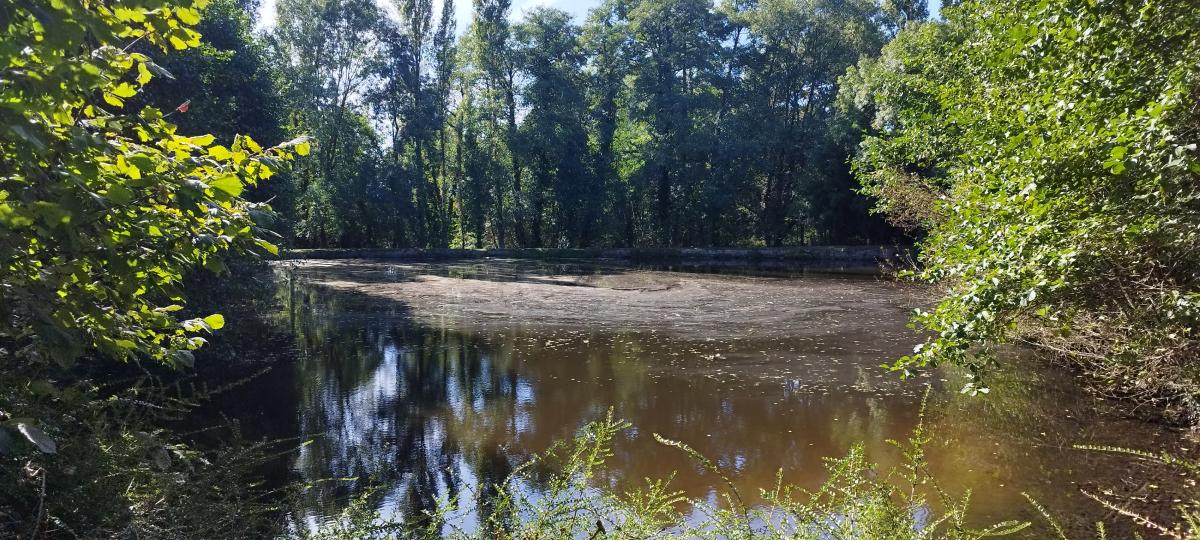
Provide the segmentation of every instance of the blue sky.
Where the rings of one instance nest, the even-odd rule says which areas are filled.
[[[587,11],[599,4],[601,0],[513,0],[513,19],[520,19],[526,12],[538,6],[554,7],[572,14],[576,21],[582,23]],[[472,0],[455,0],[455,9],[460,33],[464,31],[468,25],[471,18]],[[263,0],[261,4],[259,21],[257,27],[262,28],[274,26],[275,10],[275,0]],[[393,2],[389,0],[379,0],[380,4],[391,10]],[[441,6],[441,0],[434,0],[440,12]]]
[[[519,20],[527,12],[535,7],[542,6],[557,8],[572,14],[577,23],[582,23],[588,11],[599,4],[601,0],[513,0],[513,18]],[[458,29],[460,33],[464,31],[468,25],[471,17],[472,0],[455,0],[455,10],[457,15]],[[275,10],[275,0],[262,0],[258,25],[259,29],[274,26]],[[929,0],[930,12],[937,13],[942,0]],[[381,4],[391,9],[392,2],[388,0],[378,0]],[[441,5],[440,0],[435,0],[439,10]]]

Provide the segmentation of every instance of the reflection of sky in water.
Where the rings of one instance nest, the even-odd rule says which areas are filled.
[[[404,305],[300,286],[288,301],[299,352],[294,375],[296,395],[248,385],[254,397],[293,401],[301,435],[317,441],[297,450],[291,467],[302,480],[317,483],[297,516],[310,526],[337,512],[348,499],[368,486],[380,486],[372,502],[394,516],[413,516],[454,495],[462,499],[451,521],[468,530],[478,524],[479,490],[503,480],[512,469],[610,409],[634,425],[617,438],[610,467],[596,479],[597,485],[631,486],[678,471],[673,486],[689,496],[717,504],[716,491],[723,481],[676,451],[653,442],[654,433],[689,444],[732,476],[742,494],[753,502],[759,489],[772,487],[781,467],[787,481],[814,488],[824,477],[822,457],[843,455],[851,444],[863,442],[869,456],[891,466],[897,459],[887,439],[904,439],[917,421],[916,410],[926,380],[940,386],[939,378],[902,381],[878,368],[881,359],[907,353],[914,338],[904,325],[907,310],[897,305],[894,320],[880,321],[869,335],[813,334],[714,339],[678,337],[664,332],[600,332],[582,328],[546,328],[515,321],[487,328],[435,327],[415,321]],[[1029,517],[1020,489],[1033,490],[1058,508],[1082,503],[1063,496],[1080,472],[1094,476],[1098,466],[1076,467],[1079,457],[1068,450],[1078,438],[1095,403],[1051,379],[1022,382],[1022,388],[997,390],[989,401],[965,401],[950,392],[936,391],[930,413],[944,444],[930,451],[931,467],[951,485],[1008,485],[976,494],[975,506],[1000,517]],[[1097,432],[1118,435],[1141,446],[1126,424]],[[1052,442],[1023,428],[1030,424],[1058,438]],[[538,475],[521,485],[536,497]],[[874,282],[860,280],[874,294],[882,294]]]

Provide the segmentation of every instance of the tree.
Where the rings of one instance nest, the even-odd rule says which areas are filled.
[[[646,163],[639,172],[644,188],[652,192],[654,239],[663,246],[688,242],[681,224],[703,222],[691,218],[696,209],[692,197],[704,183],[707,175],[706,158],[711,149],[710,141],[704,134],[713,132],[707,124],[714,119],[715,103],[711,85],[723,31],[721,22],[705,0],[641,0],[629,13],[634,84],[634,120],[646,122],[651,138],[642,158]]]
[[[377,157],[379,145],[361,102],[369,87],[372,67],[376,65],[379,43],[371,37],[381,16],[374,2],[367,0],[284,0],[277,4],[277,25],[270,38],[290,111],[289,123],[292,129],[312,133],[317,149],[313,159],[298,162],[294,175],[297,195],[294,226],[298,242],[304,245],[357,245],[372,244],[380,240],[365,237],[372,224],[382,226],[373,205],[386,193],[402,209],[404,189],[399,185],[402,179],[394,175],[385,180],[375,177],[363,177],[362,173],[376,167],[360,160]]]
[[[601,196],[586,165],[589,159],[586,126],[586,109],[581,72],[584,59],[579,42],[579,28],[571,24],[569,14],[559,10],[537,8],[529,13],[524,22],[515,28],[517,55],[521,60],[522,73],[530,80],[522,95],[529,108],[520,128],[520,153],[532,172],[530,243],[534,248],[547,246],[544,228],[548,212],[546,203],[551,202],[557,234],[549,246],[570,245],[577,246],[589,244],[593,233],[591,227],[597,216],[594,210]]]
[[[146,357],[172,364],[188,364],[189,351],[204,343],[199,333],[223,326],[219,316],[179,321],[173,315],[182,299],[177,288],[184,270],[198,266],[220,270],[222,252],[276,251],[252,217],[267,208],[240,198],[244,190],[271,176],[290,155],[284,147],[263,149],[249,137],[238,137],[231,147],[215,145],[213,135],[182,137],[159,109],[147,106],[135,114],[122,114],[123,106],[149,81],[168,74],[145,55],[117,47],[136,41],[182,50],[198,46],[200,36],[192,29],[205,3],[183,3],[169,11],[121,6],[116,11],[46,2],[35,13],[5,5],[5,35],[18,37],[0,44],[8,84],[3,85],[3,175],[0,180],[0,337],[5,354],[18,354],[25,361],[53,360],[66,366],[89,350],[117,358]],[[308,142],[291,141],[299,153],[307,153]]]
[[[625,78],[628,71],[628,53],[627,4],[622,0],[606,0],[600,6],[592,10],[582,30],[581,42],[588,58],[584,92],[591,111],[589,129],[594,180],[604,199],[597,205],[605,211],[599,214],[610,218],[593,220],[592,226],[601,229],[609,242],[631,246],[635,244],[635,211],[631,191],[619,174],[615,144],[621,109],[621,101],[626,93]]]
[[[380,40],[385,49],[377,74],[382,82],[375,90],[375,100],[392,132],[391,153],[392,175],[403,178],[405,199],[403,207],[410,210],[402,218],[412,222],[413,244],[424,247],[447,245],[449,216],[443,199],[447,194],[442,190],[445,157],[444,123],[448,106],[450,79],[453,67],[453,14],[444,7],[443,16],[435,32],[433,25],[433,5],[429,0],[402,0],[396,4],[400,17],[397,24],[385,22],[380,25]],[[395,243],[406,244],[407,240],[397,238]]]
[[[507,240],[506,224],[511,217],[517,243],[523,245],[527,240],[524,230],[524,206],[522,180],[522,166],[518,155],[513,151],[517,135],[517,62],[512,47],[510,24],[508,20],[511,7],[511,0],[475,0],[474,18],[470,30],[470,46],[467,50],[478,71],[474,79],[480,86],[482,97],[479,105],[485,119],[488,161],[495,163],[507,160],[507,175],[494,175],[493,195],[496,218],[495,242],[503,249]],[[511,216],[506,213],[505,201],[511,187]]]
[[[868,242],[895,237],[894,231],[868,214],[850,179],[845,161],[861,136],[854,115],[835,115],[838,77],[861,56],[874,54],[894,27],[923,19],[922,3],[880,6],[868,0],[728,1],[717,7],[709,0],[607,0],[593,11],[582,29],[561,13],[535,9],[521,25],[510,23],[510,0],[475,0],[473,20],[460,42],[450,3],[436,16],[431,0],[396,0],[396,18],[381,17],[370,0],[283,0],[271,42],[287,102],[289,128],[311,132],[318,142],[315,158],[298,164],[291,214],[298,246],[418,246],[767,245],[816,242]]]
[[[867,134],[852,161],[862,193],[875,200],[875,210],[896,226],[917,232],[934,228],[945,218],[935,201],[946,195],[949,187],[945,165],[963,150],[961,126],[946,122],[930,122],[930,118],[946,114],[940,94],[946,91],[970,92],[974,82],[962,76],[962,71],[971,68],[957,52],[970,29],[951,21],[946,23],[926,23],[911,26],[884,47],[879,58],[863,58],[856,66],[851,66],[840,80],[838,107],[842,122],[847,128]]]
[[[882,44],[883,34],[873,22],[876,13],[873,2],[815,0],[802,2],[768,0],[757,4],[754,9],[743,14],[751,32],[745,67],[746,106],[741,112],[749,117],[740,120],[743,124],[756,126],[753,145],[762,157],[752,165],[757,202],[753,203],[758,219],[758,233],[767,245],[781,245],[794,234],[803,242],[806,238],[805,227],[813,225],[814,215],[824,208],[816,202],[819,195],[833,191],[850,192],[851,184],[837,182],[838,177],[845,178],[844,159],[839,159],[832,138],[832,106],[838,90],[837,79],[863,55],[874,54]]]
[[[907,27],[884,54],[887,63],[861,66],[857,76],[886,92],[876,103],[876,116],[891,125],[867,139],[857,167],[868,191],[880,197],[886,210],[912,206],[892,184],[931,186],[938,198],[934,218],[915,220],[930,229],[922,244],[923,278],[946,286],[945,296],[931,311],[919,313],[917,321],[936,336],[894,366],[904,370],[940,361],[961,363],[980,375],[992,361],[991,347],[1034,331],[1035,342],[1092,366],[1111,389],[1169,397],[1196,411],[1194,359],[1200,345],[1195,329],[1200,328],[1200,192],[1199,124],[1196,88],[1200,87],[1200,69],[1193,60],[1200,51],[1200,12],[1187,0],[1157,0],[1140,4],[1051,0],[1035,11],[1019,4],[982,0],[943,10],[946,22]],[[952,152],[926,145],[940,140],[953,140]],[[981,381],[972,381],[966,390],[982,390]],[[970,37],[941,42],[937,35]],[[925,62],[891,61],[915,57]]]

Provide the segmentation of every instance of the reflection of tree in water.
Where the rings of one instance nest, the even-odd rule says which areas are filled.
[[[307,495],[306,512],[324,516],[337,512],[330,505],[341,504],[367,486],[384,486],[377,495],[379,504],[409,517],[433,509],[439,495],[454,495],[466,488],[493,485],[507,477],[519,456],[508,453],[492,438],[460,437],[461,432],[505,427],[483,425],[501,420],[516,398],[519,379],[511,366],[497,364],[496,358],[470,336],[411,323],[403,304],[371,302],[351,295],[333,293],[301,285],[290,288],[287,317],[298,344],[299,418],[302,433],[316,442],[301,449],[294,465],[304,482],[317,482]]]
[[[335,477],[356,479],[322,484],[309,493],[308,511],[325,516],[337,511],[330,506],[371,484],[383,486],[378,505],[411,516],[433,508],[438,497],[482,489],[486,494],[528,456],[572,435],[581,424],[603,416],[613,406],[617,416],[634,420],[637,428],[617,444],[611,468],[597,480],[613,486],[679,470],[691,474],[681,487],[696,495],[722,483],[675,450],[654,444],[649,435],[655,431],[687,442],[748,484],[748,494],[773,482],[776,468],[820,472],[820,457],[842,453],[853,442],[903,436],[914,419],[904,408],[884,406],[865,396],[819,396],[774,385],[774,397],[733,387],[690,371],[666,369],[664,360],[695,344],[644,334],[586,334],[580,331],[532,332],[518,328],[484,331],[433,328],[412,322],[405,304],[295,283],[289,290],[288,317],[300,350],[298,373],[302,433],[323,436],[300,453],[295,466],[306,482]],[[486,514],[488,500],[463,499]],[[548,470],[531,470],[535,484],[548,476]]]

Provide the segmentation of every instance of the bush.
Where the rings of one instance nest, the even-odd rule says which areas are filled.
[[[180,284],[186,272],[198,268],[222,271],[222,255],[277,251],[255,218],[269,211],[268,206],[249,203],[241,195],[279,170],[294,153],[305,154],[309,145],[303,138],[265,149],[248,137],[236,137],[227,148],[209,135],[181,136],[168,118],[187,111],[186,103],[168,114],[149,106],[132,113],[123,110],[153,78],[171,76],[136,47],[181,50],[198,47],[200,35],[193,29],[206,0],[77,2],[53,0],[0,0],[0,193],[0,475],[6,488],[0,494],[0,531],[39,537],[52,527],[67,535],[74,520],[85,534],[112,531],[153,532],[159,523],[196,523],[212,528],[221,520],[192,521],[181,516],[193,494],[237,492],[219,484],[198,487],[199,477],[171,457],[195,457],[173,437],[154,434],[144,412],[182,405],[179,395],[149,400],[156,390],[138,383],[137,372],[192,364],[192,351],[205,343],[203,335],[225,325],[220,314],[184,318]],[[197,519],[210,515],[199,505],[188,514]]]
[[[866,192],[880,198],[879,208],[929,229],[921,248],[919,277],[946,288],[944,296],[930,311],[918,311],[916,321],[935,336],[893,366],[900,371],[946,360],[969,367],[977,376],[964,390],[981,391],[992,347],[1018,337],[1091,367],[1103,387],[1114,393],[1181,403],[1188,419],[1200,418],[1200,373],[1194,360],[1200,352],[1200,136],[1200,67],[1193,59],[1200,54],[1200,12],[1193,1],[1047,0],[1031,3],[976,0],[943,10],[945,21],[908,27],[887,49],[880,61],[867,61],[848,76],[851,88],[884,89],[856,101],[864,114],[880,119],[855,162]],[[931,214],[912,214],[929,199],[938,199]]]

